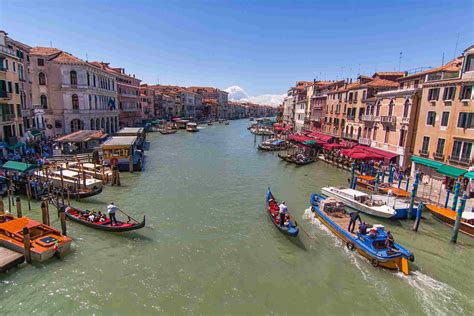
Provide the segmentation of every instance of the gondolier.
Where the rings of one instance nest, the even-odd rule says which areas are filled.
[[[107,212],[109,216],[111,223],[112,227],[115,224],[117,224],[116,213],[116,212],[118,209],[114,204],[112,201],[107,207]]]
[[[285,225],[284,224],[285,215],[287,214],[288,209],[285,201],[281,201],[283,202],[279,205],[279,210],[280,220],[279,225],[281,226]]]

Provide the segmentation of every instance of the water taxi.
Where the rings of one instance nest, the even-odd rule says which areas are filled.
[[[449,227],[453,227],[455,223],[457,212],[451,209],[446,208],[438,206],[434,204],[427,204],[426,207],[431,213],[434,218],[449,226]],[[463,233],[471,237],[474,237],[474,212],[464,211],[462,214],[459,230]]]
[[[186,130],[189,132],[198,132],[199,130],[197,124],[198,123],[190,122],[186,124]]]
[[[175,123],[177,127],[177,128],[182,129],[186,129],[187,125],[189,122],[189,120],[185,120],[179,119],[181,120],[176,120]]]
[[[408,276],[409,272],[409,261],[414,262],[414,256],[411,252],[395,242],[389,242],[387,233],[382,225],[373,225],[368,233],[363,234],[359,232],[356,234],[349,232],[347,229],[350,219],[349,213],[345,210],[345,205],[333,198],[327,198],[318,194],[311,195],[311,210],[320,221],[324,225],[333,233],[344,242],[349,250],[356,251],[364,257],[368,259],[374,267],[382,267],[401,271]]]
[[[144,156],[142,151],[137,148],[137,136],[122,136],[118,137],[116,136],[106,141],[102,146],[104,163],[112,165],[112,164],[116,164],[120,171],[141,171],[143,167]]]
[[[400,201],[393,197],[391,198],[387,196],[377,195],[371,195],[354,189],[331,187],[325,187],[320,190],[326,196],[332,197],[343,202],[348,206],[363,213],[378,217],[394,219],[399,219],[406,218],[407,216],[410,205],[405,201]],[[394,205],[394,207],[388,206],[390,205]]]
[[[0,215],[0,245],[11,250],[22,253],[24,252],[24,244],[23,229],[28,228],[30,233],[31,253],[32,260],[42,262],[56,255],[66,253],[70,248],[72,242],[71,238],[62,235],[59,231],[54,228],[25,217],[18,218],[8,214]]]

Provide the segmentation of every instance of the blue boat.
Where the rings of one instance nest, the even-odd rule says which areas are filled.
[[[401,271],[405,274],[409,274],[409,261],[414,262],[414,256],[411,252],[400,245],[394,242],[387,246],[387,234],[382,225],[373,225],[369,233],[363,234],[357,232],[357,234],[352,233],[347,230],[350,219],[350,215],[346,211],[344,204],[332,198],[327,198],[318,194],[311,195],[311,208],[316,217],[338,237],[344,242],[349,250],[356,251],[371,262],[374,267],[382,267]]]
[[[291,237],[297,237],[299,232],[299,228],[297,226],[297,222],[290,218],[289,224],[286,226],[284,225],[280,226],[279,210],[279,206],[277,201],[274,197],[269,187],[266,195],[266,199],[267,209],[268,213],[272,222],[277,229],[284,234]]]

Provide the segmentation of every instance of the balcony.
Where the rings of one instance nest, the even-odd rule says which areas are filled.
[[[355,116],[347,116],[347,120],[350,121],[355,121]]]
[[[13,114],[4,114],[1,116],[0,116],[1,118],[1,122],[10,122],[15,120],[15,114],[11,113]]]
[[[11,48],[7,47],[3,45],[0,45],[0,52],[2,52],[11,56],[17,58],[16,53],[15,55],[15,50]]]
[[[432,154],[434,159],[439,160],[444,160],[444,156],[445,157],[443,153],[436,152],[432,152],[434,153]]]
[[[360,137],[359,140],[359,144],[370,146],[372,141],[370,140],[372,139],[368,138]]]
[[[11,100],[12,98],[12,93],[6,92],[4,92],[0,94],[0,100]]]
[[[473,160],[470,158],[458,156],[448,156],[448,159],[450,163],[458,164],[461,165],[466,166],[470,166],[473,164]]]
[[[9,70],[6,68],[2,65],[0,65],[0,72],[6,72]]]
[[[397,120],[397,117],[395,116],[382,116],[381,115],[380,120],[383,124],[395,124]]]
[[[370,115],[365,114],[361,116],[361,120],[365,122],[376,122],[380,121],[380,117],[379,116],[371,115]]]
[[[401,124],[408,125],[410,120],[410,118],[408,117],[402,117],[401,120]]]
[[[429,154],[428,150],[421,149],[420,151],[419,149],[419,155],[423,157],[428,157],[429,155]]]

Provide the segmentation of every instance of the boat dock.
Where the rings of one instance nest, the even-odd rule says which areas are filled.
[[[17,266],[22,263],[24,262],[24,255],[0,246],[0,272],[5,272],[10,269]]]

